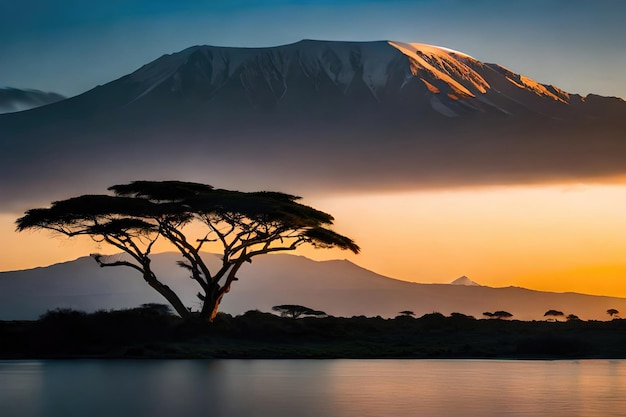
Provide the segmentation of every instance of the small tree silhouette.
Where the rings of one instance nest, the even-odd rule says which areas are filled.
[[[612,318],[617,317],[619,317],[619,311],[615,309],[609,309],[605,312]]]
[[[495,311],[493,314],[494,317],[498,319],[505,319],[509,318],[513,316],[514,315],[506,311],[503,311],[499,310],[501,311]]]
[[[544,315],[544,317],[553,317],[552,320],[557,321],[558,321],[558,317],[563,317],[564,315],[564,313],[560,311],[551,309],[552,310],[548,310]]]
[[[577,315],[573,314],[569,314],[566,318],[567,321],[580,321],[580,319]]]
[[[272,310],[280,313],[282,317],[297,318],[301,316],[324,316],[327,314],[322,311],[312,309],[304,306],[298,305],[281,305],[272,307]]]
[[[416,314],[412,311],[409,310],[399,311],[400,316],[407,317],[414,317],[415,315]]]
[[[450,314],[450,318],[461,320],[468,319],[474,320],[475,318],[472,316],[457,312],[453,312]]]
[[[506,311],[499,310],[492,313],[490,312],[484,312],[483,315],[490,318],[501,319],[506,319],[514,316],[510,313]]]

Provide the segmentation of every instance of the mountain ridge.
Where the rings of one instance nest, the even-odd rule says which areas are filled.
[[[566,315],[572,313],[584,319],[607,319],[606,310],[610,308],[626,311],[626,298],[596,296],[574,293],[556,293],[510,287],[501,288],[408,282],[383,276],[345,260],[314,261],[302,256],[284,254],[260,257],[240,271],[239,279],[224,299],[220,310],[232,314],[241,314],[249,310],[271,311],[272,306],[284,304],[298,304],[325,311],[331,315],[351,317],[357,315],[393,317],[403,310],[410,310],[422,315],[436,311],[447,315],[458,312],[480,318],[485,311],[507,310],[518,320],[541,320],[545,311],[552,309],[563,310]],[[101,309],[128,308],[151,302],[162,303],[166,302],[132,270],[121,268],[99,268],[90,257],[82,257],[75,260],[36,269],[0,273],[0,320],[33,319],[47,310],[57,308],[72,308],[89,311]],[[153,265],[166,284],[178,292],[187,306],[197,308],[195,285],[176,264],[179,254],[169,252],[155,255]],[[219,265],[218,255],[206,254],[210,264]]]

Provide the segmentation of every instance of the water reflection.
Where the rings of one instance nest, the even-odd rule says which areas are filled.
[[[0,415],[16,417],[131,416],[167,417],[171,416],[260,417],[322,417],[326,416],[347,417],[393,416],[466,417],[568,416],[572,417],[621,416],[626,408],[626,361],[573,361],[371,360],[205,360],[121,361],[78,360],[72,361],[0,361]]]

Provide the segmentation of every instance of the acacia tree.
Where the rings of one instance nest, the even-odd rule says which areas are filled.
[[[616,317],[619,315],[619,311],[616,309],[608,309],[606,312],[611,318]]]
[[[483,315],[487,317],[499,319],[505,319],[513,317],[513,314],[512,314],[506,311],[500,310],[499,311],[491,312],[484,312]]]
[[[326,316],[326,313],[324,311],[316,310],[300,305],[279,305],[272,307],[272,310],[280,313],[282,317],[297,318],[301,316]]]
[[[581,321],[579,317],[577,315],[573,314],[569,314],[566,318],[567,321],[572,322],[572,321],[575,322]]]
[[[166,239],[179,251],[183,259],[179,264],[188,271],[199,287],[198,297],[201,301],[200,318],[212,321],[223,297],[230,289],[241,266],[256,256],[273,252],[294,250],[306,243],[319,248],[336,247],[358,253],[360,248],[350,239],[327,228],[335,221],[331,215],[297,202],[301,197],[275,192],[244,192],[216,189],[209,185],[190,182],[172,181],[135,181],[130,183],[108,187],[113,195],[85,195],[51,203],[51,207],[31,209],[16,221],[18,231],[30,229],[47,229],[70,237],[84,235],[91,237],[94,241],[107,243],[130,255],[130,260],[113,259],[99,254],[91,255],[101,267],[125,266],[137,270],[146,282],[166,299],[181,317],[190,318],[192,314],[175,292],[161,281],[151,266],[151,251],[158,239]],[[222,248],[221,266],[215,270],[210,269],[201,252],[208,242],[218,242]],[[198,239],[190,239],[182,229],[192,223],[203,224],[203,236]]]
[[[560,311],[552,309],[550,310],[548,310],[544,315],[544,317],[553,317],[554,322],[555,321],[558,321],[558,317],[563,317],[564,315],[564,313]]]

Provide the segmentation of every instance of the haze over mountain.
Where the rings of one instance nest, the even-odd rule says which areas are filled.
[[[220,310],[232,314],[240,314],[253,309],[269,312],[273,306],[283,304],[299,304],[324,311],[330,315],[350,317],[354,315],[393,317],[403,310],[412,310],[419,316],[437,311],[447,315],[453,312],[459,312],[481,318],[484,311],[506,310],[514,314],[514,319],[531,320],[542,320],[545,312],[551,309],[561,310],[566,314],[576,314],[582,319],[607,320],[606,310],[612,308],[626,312],[626,299],[567,293],[556,293],[533,291],[516,287],[494,288],[476,285],[424,284],[405,282],[382,276],[344,260],[316,262],[304,257],[291,255],[269,255],[255,259],[251,265],[244,266],[238,275],[239,279],[224,299]],[[49,309],[70,308],[92,311],[99,309],[128,308],[149,302],[166,303],[163,299],[143,281],[140,275],[128,268],[99,268],[93,259],[85,257],[76,260],[43,268],[0,273],[0,320],[34,319]],[[196,287],[183,269],[175,265],[180,256],[171,252],[153,256],[153,267],[170,287],[176,289],[186,305],[197,310]],[[207,255],[214,265],[220,263],[217,255]]]
[[[480,62],[462,53],[428,45],[397,42],[332,42],[308,40],[272,48],[232,48],[197,46],[157,59],[125,77],[55,104],[25,112],[0,115],[0,195],[0,209],[23,208],[25,204],[46,204],[50,199],[95,190],[130,179],[189,179],[237,189],[268,188],[285,190],[412,189],[439,186],[549,181],[610,176],[624,174],[626,107],[624,100],[590,95],[582,97],[530,79],[498,65]]]
[[[30,89],[26,89],[28,90],[5,87],[0,89],[0,113],[8,113],[26,110],[52,103],[65,99],[65,97],[59,94],[51,92],[46,92]]]

